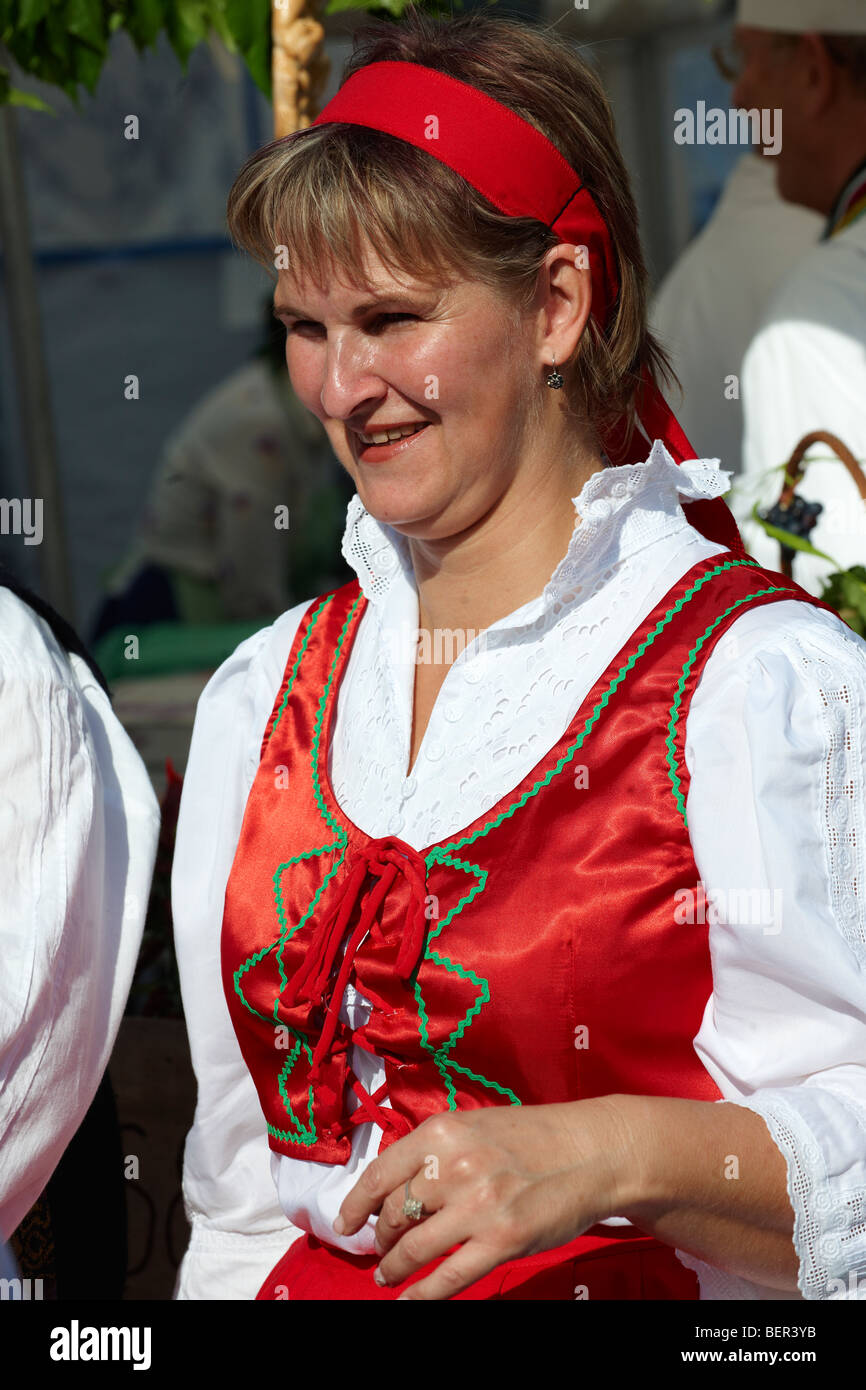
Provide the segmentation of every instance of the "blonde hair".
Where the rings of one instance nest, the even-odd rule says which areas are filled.
[[[496,291],[516,326],[532,305],[544,256],[560,239],[538,219],[503,215],[454,170],[407,142],[379,131],[342,122],[303,130],[265,146],[246,160],[229,193],[227,219],[232,240],[271,271],[278,246],[286,247],[292,272],[321,286],[335,273],[353,283],[359,279],[365,239],[392,273],[447,284],[462,276]],[[611,232],[621,290],[604,332],[592,316],[569,362],[556,364],[566,381],[562,393],[575,420],[588,421],[600,432],[624,415],[632,431],[634,396],[643,369],[675,381],[668,358],[647,327],[648,277],[638,234],[636,207],[616,137],[612,114],[599,79],[563,39],[515,20],[474,12],[454,20],[408,8],[398,22],[371,19],[358,33],[342,81],[370,63],[388,60],[417,62],[465,81],[504,104],[537,128],[557,147],[588,186]]]

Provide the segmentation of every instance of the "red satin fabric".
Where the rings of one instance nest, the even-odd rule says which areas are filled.
[[[791,581],[722,555],[693,567],[645,620],[590,692],[568,729],[520,786],[462,832],[419,852],[396,837],[372,838],[343,815],[329,785],[326,754],[339,684],[366,604],[356,580],[313,602],[300,626],[269,723],[226,891],[222,944],[224,987],[240,1046],[258,1090],[273,1151],[334,1164],[348,1161],[353,1125],[378,1116],[385,1127],[380,1149],[442,1109],[568,1101],[618,1092],[714,1100],[721,1094],[691,1045],[713,986],[705,925],[679,925],[676,894],[700,883],[682,810],[689,783],[682,749],[689,700],[708,654],[745,605],[795,597],[817,604]],[[390,1109],[366,1095],[347,1067],[347,1051],[353,1041],[384,1060]],[[346,979],[351,979],[374,1006],[368,1023],[353,1033],[337,1018]],[[690,655],[711,626],[684,683],[672,752],[667,740],[674,696]],[[345,1103],[350,1089],[365,1103],[351,1115]]]
[[[643,1299],[695,1300],[698,1296],[697,1277],[679,1262],[673,1250],[646,1236],[610,1237],[607,1227],[603,1236],[587,1233],[568,1246],[501,1265],[448,1301],[514,1300],[533,1301]],[[391,1300],[430,1274],[442,1260],[438,1259],[397,1286],[382,1288],[374,1282],[373,1272],[379,1262],[378,1255],[354,1256],[307,1236],[296,1241],[261,1286],[256,1300],[327,1301]]]

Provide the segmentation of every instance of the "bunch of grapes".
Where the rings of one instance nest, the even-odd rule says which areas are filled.
[[[824,507],[820,502],[810,502],[795,493],[788,504],[778,503],[761,515],[766,522],[801,539],[807,539]],[[782,544],[783,554],[790,558],[795,554],[794,549]]]

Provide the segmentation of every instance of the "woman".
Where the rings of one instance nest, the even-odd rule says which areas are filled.
[[[312,128],[254,154],[233,186],[228,215],[234,239],[279,270],[274,308],[287,327],[287,364],[297,396],[323,423],[355,486],[342,549],[359,580],[295,608],[239,648],[205,689],[194,730],[174,865],[174,918],[200,1103],[186,1153],[185,1191],[193,1229],[178,1296],[249,1296],[267,1271],[259,1298],[828,1297],[864,1247],[849,1198],[864,1172],[865,1026],[857,877],[863,843],[834,816],[860,821],[858,697],[866,694],[866,647],[820,604],[746,558],[722,500],[727,476],[691,453],[651,380],[664,358],[645,327],[645,277],[632,198],[601,87],[564,43],[516,23],[473,15],[450,23],[410,13],[397,25],[371,25],[354,52],[343,87]],[[279,1204],[262,1186],[266,1143]]]

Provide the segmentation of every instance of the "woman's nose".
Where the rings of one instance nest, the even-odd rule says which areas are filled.
[[[323,411],[331,418],[347,418],[354,415],[363,402],[385,394],[388,388],[376,371],[376,355],[369,347],[344,338],[335,337],[328,341],[324,358],[323,375],[320,398]]]

